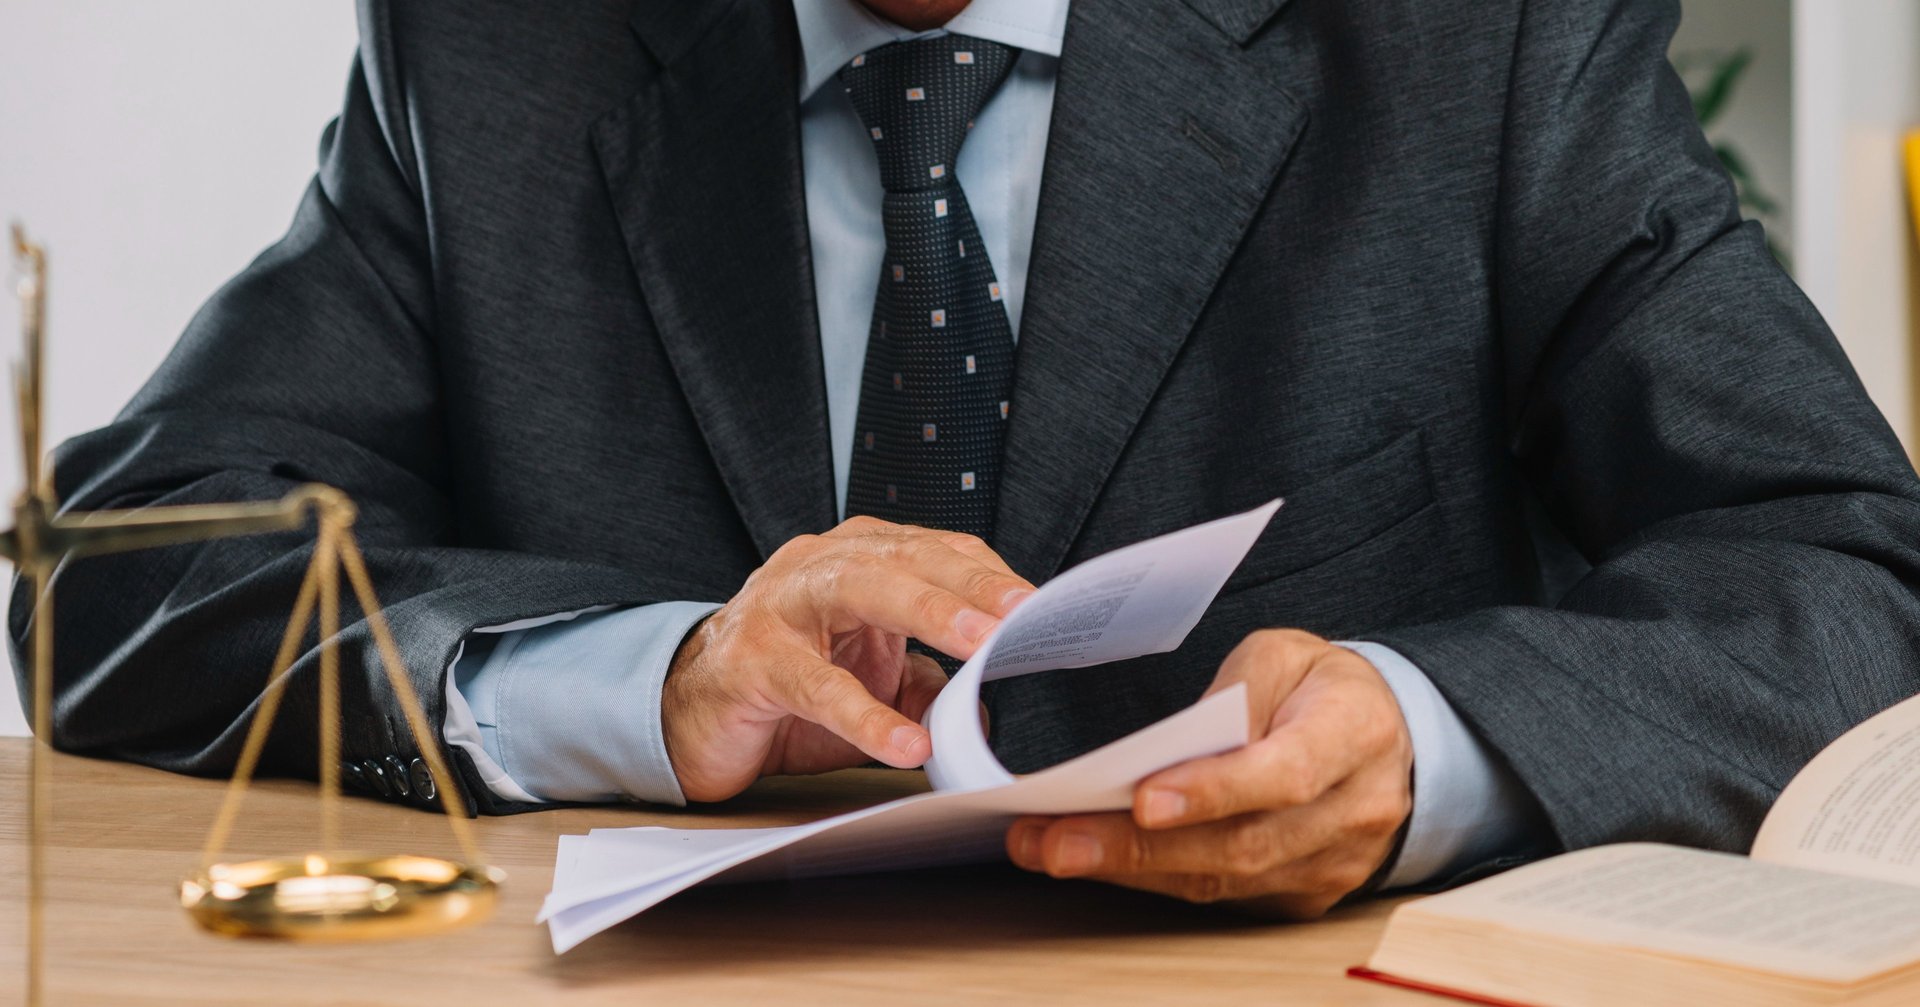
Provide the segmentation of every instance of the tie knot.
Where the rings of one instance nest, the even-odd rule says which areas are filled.
[[[878,154],[883,186],[889,192],[921,190],[953,184],[953,164],[977,113],[1006,77],[1018,52],[1011,47],[963,35],[950,34],[889,44],[856,57],[838,74]]]

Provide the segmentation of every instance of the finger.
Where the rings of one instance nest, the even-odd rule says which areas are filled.
[[[1044,871],[1044,861],[1041,855],[1040,840],[1045,830],[1058,818],[1043,816],[1023,816],[1010,825],[1005,837],[1006,851],[1009,858],[1015,865],[1031,871]]]
[[[1000,555],[978,537],[959,533],[941,532],[941,540],[951,548],[986,566],[1018,579],[1025,585],[1024,592],[1008,600],[1005,609],[1000,614],[1004,614],[1034,591],[1031,583],[1018,576]]]
[[[1000,622],[992,612],[1011,594],[1023,589],[1023,582],[982,566],[941,544],[930,540],[884,554],[859,550],[828,561],[830,581],[825,592],[814,591],[806,581],[798,581],[799,599],[810,619],[831,633],[847,632],[865,625],[919,640],[932,648],[965,659]]]
[[[1002,559],[976,537],[947,532],[929,533],[916,529],[893,553],[902,557],[914,571],[931,582],[945,587],[986,611],[1002,616],[1035,590],[1033,585],[1012,572]]]
[[[848,519],[822,536],[843,539],[874,535],[927,535],[990,566],[994,566],[1009,574],[1014,573],[997,552],[976,536],[945,530],[898,524],[871,517],[858,516]]]
[[[1018,865],[1060,878],[1116,875],[1194,873],[1251,876],[1271,872],[1295,860],[1308,857],[1333,844],[1344,834],[1343,809],[1333,806],[1251,814],[1169,830],[1141,830],[1123,813],[1063,817],[1037,830],[1037,835],[1010,838],[1009,850]]]
[[[949,588],[987,612],[1001,616],[1035,590],[1032,584],[1014,573],[1004,560],[978,537],[955,532],[889,523],[875,519],[854,518],[843,523],[824,537],[846,539],[848,544],[874,553],[887,560],[901,562],[929,581]]]
[[[1372,878],[1367,862],[1340,848],[1330,848],[1266,874],[1247,876],[1216,873],[1153,873],[1088,877],[1092,880],[1170,896],[1194,903],[1230,903],[1243,910],[1295,920],[1317,919]]]
[[[1399,711],[1390,694],[1374,689],[1361,677],[1314,671],[1279,706],[1271,720],[1278,725],[1271,733],[1236,750],[1183,763],[1146,778],[1135,788],[1134,821],[1147,828],[1169,828],[1261,810],[1302,806],[1313,802],[1373,760],[1381,758],[1395,733]]]
[[[1113,877],[1089,876],[1088,880],[1170,897],[1197,904],[1225,904],[1259,914],[1285,920],[1308,921],[1320,918],[1338,899],[1303,893],[1267,891],[1263,880],[1211,874],[1160,874]]]
[[[921,765],[931,752],[930,737],[925,729],[877,698],[852,673],[798,649],[784,658],[770,662],[759,686],[774,703],[792,715],[817,724],[855,746],[871,758],[901,769]]]
[[[1135,788],[1132,819],[1144,828],[1163,829],[1183,827],[1262,810],[1307,807],[1357,770],[1362,756],[1341,744],[1351,727],[1346,716],[1332,711],[1297,719],[1282,730],[1242,748],[1221,755],[1192,760],[1149,777]]]
[[[1253,880],[1218,874],[1191,874],[1152,873],[1121,875],[1091,875],[1085,879],[1171,897],[1194,903],[1206,904],[1248,897],[1252,894]]]
[[[947,676],[935,660],[922,653],[907,653],[898,693],[894,705],[907,718],[917,723],[924,721],[927,711],[947,682]]]

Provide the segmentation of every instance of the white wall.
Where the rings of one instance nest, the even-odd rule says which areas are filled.
[[[50,250],[48,431],[50,444],[107,422],[153,370],[206,296],[282,233],[313,170],[319,134],[339,106],[355,43],[354,4],[341,0],[0,0],[0,218],[20,218]],[[0,499],[11,500],[20,485],[14,423],[9,405],[0,409]],[[14,356],[18,329],[10,282],[0,300],[0,358]],[[0,692],[0,735],[24,733],[11,681]]]

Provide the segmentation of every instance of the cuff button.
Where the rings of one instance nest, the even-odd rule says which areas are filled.
[[[361,762],[361,769],[374,791],[383,797],[393,797],[393,788],[386,772],[376,760],[368,759]]]
[[[383,765],[386,770],[396,795],[403,798],[409,796],[412,790],[406,766],[396,756],[389,754],[383,758]]]
[[[432,801],[437,797],[437,787],[429,767],[421,758],[414,758],[410,763],[408,775],[412,790],[417,798],[423,802]]]

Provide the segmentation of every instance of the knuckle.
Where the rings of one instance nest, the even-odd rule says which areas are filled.
[[[1247,643],[1253,647],[1252,655],[1262,666],[1274,669],[1290,669],[1294,675],[1302,674],[1320,654],[1331,646],[1325,640],[1307,631],[1290,628],[1269,628],[1257,631],[1248,638]]]
[[[1238,824],[1227,834],[1224,852],[1225,865],[1232,872],[1243,875],[1261,873],[1273,867],[1280,857],[1279,843],[1272,830],[1256,819]]]
[[[714,629],[714,642],[708,645],[707,652],[714,657],[713,666],[722,669],[736,669],[749,679],[766,675],[766,666],[759,658],[775,650],[780,638],[780,627],[762,619],[756,619],[741,625],[731,622]]]
[[[1260,629],[1249,635],[1242,645],[1258,657],[1265,658],[1278,654],[1288,646],[1285,630],[1275,629]]]
[[[1215,903],[1228,897],[1228,886],[1225,878],[1217,874],[1201,873],[1184,876],[1178,884],[1179,896],[1187,901],[1200,904]]]
[[[1328,899],[1328,906],[1364,885],[1372,876],[1373,870],[1360,860],[1348,859],[1329,869],[1317,897]]]
[[[927,588],[918,592],[911,601],[911,610],[918,615],[930,621],[940,620],[949,614],[953,606],[950,595],[936,588]]]
[[[870,534],[885,529],[893,527],[889,522],[867,515],[857,515],[846,519],[836,529],[855,535]]]
[[[1314,792],[1312,782],[1302,769],[1290,763],[1282,765],[1273,785],[1273,795],[1280,807],[1295,807],[1309,803],[1317,796]]]
[[[825,545],[825,541],[821,536],[813,534],[804,534],[793,537],[776,549],[762,568],[781,566],[797,562],[820,551]]]
[[[1295,649],[1315,652],[1327,649],[1327,641],[1315,634],[1298,628],[1283,628],[1272,630],[1278,642],[1289,649]]]
[[[978,536],[966,533],[954,532],[948,534],[946,541],[954,548],[964,552],[972,552],[989,549],[985,541]]]
[[[1366,832],[1376,834],[1392,833],[1398,829],[1411,811],[1411,800],[1403,794],[1377,797],[1364,804],[1356,817],[1355,826]]]
[[[970,597],[996,599],[1012,587],[1007,578],[996,571],[982,568],[969,573],[965,579],[965,589]]]
[[[876,571],[878,563],[871,555],[860,552],[838,551],[820,558],[819,567],[823,581],[835,587],[840,587],[857,582]]]
[[[1389,750],[1397,737],[1397,732],[1392,722],[1382,713],[1362,718],[1359,732],[1359,747],[1365,750],[1378,752]]]
[[[882,738],[893,721],[893,717],[889,709],[874,702],[856,716],[853,726],[862,738]]]
[[[1286,628],[1263,628],[1250,635],[1249,640],[1262,650],[1270,652],[1279,652],[1291,649],[1297,645],[1302,633],[1297,630]]]
[[[823,701],[831,698],[840,686],[839,675],[834,667],[822,664],[814,664],[806,666],[794,675],[793,681],[804,697],[814,701]]]
[[[937,568],[949,564],[953,559],[952,550],[935,537],[922,534],[903,538],[897,544],[902,561],[909,562],[927,569]]]
[[[885,534],[876,536],[872,539],[871,547],[876,558],[883,563],[892,566],[909,565],[921,551],[913,537],[908,534]]]
[[[1230,792],[1211,774],[1197,774],[1182,781],[1179,788],[1187,800],[1184,817],[1180,820],[1187,822],[1207,821],[1226,817],[1236,809]]]

